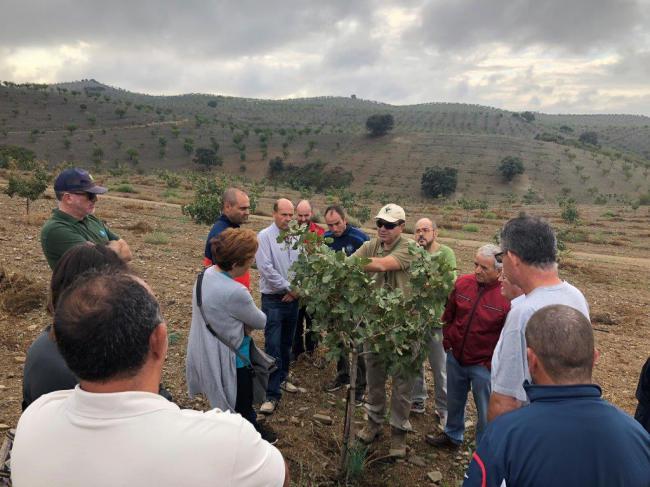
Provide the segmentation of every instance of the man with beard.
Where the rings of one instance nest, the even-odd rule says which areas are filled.
[[[442,341],[442,329],[436,329],[428,345],[428,358],[434,378],[435,400],[435,412],[437,420],[444,429],[447,418],[447,395],[446,356]],[[415,236],[417,244],[432,254],[438,254],[441,261],[452,269],[456,269],[456,259],[453,250],[437,241],[438,233],[437,224],[428,218],[422,218],[415,224]],[[425,368],[423,364],[415,382],[411,398],[412,400],[411,412],[421,414],[425,413],[425,402],[427,398],[427,391],[425,377]],[[439,306],[439,317],[444,310],[444,301]]]

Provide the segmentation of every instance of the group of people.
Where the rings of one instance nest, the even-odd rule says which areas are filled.
[[[234,187],[224,191],[222,212],[206,239],[204,265],[193,288],[191,325],[187,343],[186,376],[189,395],[204,394],[213,409],[205,413],[180,409],[160,384],[167,348],[167,329],[153,290],[128,267],[132,255],[127,243],[93,215],[97,195],[107,192],[82,168],[63,170],[54,183],[57,207],[41,232],[42,249],[53,272],[49,305],[52,321],[30,348],[25,366],[23,410],[12,451],[13,485],[207,485],[215,483],[238,485],[289,485],[289,470],[275,443],[278,435],[256,416],[274,414],[284,393],[298,392],[289,369],[293,360],[318,348],[318,336],[291,280],[291,266],[299,256],[289,242],[278,243],[278,237],[293,219],[328,238],[333,250],[370,259],[363,270],[375,276],[375,285],[410,292],[410,240],[404,234],[406,214],[396,203],[383,206],[374,218],[378,236],[372,238],[347,222],[345,210],[336,204],[323,211],[327,231],[314,222],[310,201],[277,200],[273,207],[273,222],[257,234],[240,226],[247,221],[251,205],[245,192]],[[501,230],[500,246],[485,244],[476,251],[473,273],[459,276],[446,302],[438,304],[443,328],[427,338],[427,355],[434,381],[434,417],[439,425],[424,438],[432,447],[456,449],[463,443],[467,397],[471,388],[477,412],[476,449],[466,474],[465,485],[650,485],[650,434],[637,421],[603,400],[591,376],[596,357],[587,301],[578,289],[558,277],[556,237],[548,222],[530,215],[510,219]],[[388,419],[391,433],[390,456],[407,457],[407,434],[412,431],[409,416],[427,411],[425,364],[415,376],[393,375]],[[365,348],[357,365],[357,404],[364,406],[368,420],[356,436],[370,445],[384,432],[388,372],[375,354]],[[440,243],[435,222],[425,217],[415,223],[415,243],[455,269],[454,250]],[[258,349],[250,332],[264,329],[264,350],[276,366],[261,389],[251,362]],[[332,392],[349,384],[349,362],[343,355],[336,365],[336,377],[324,387]],[[251,265],[257,265],[262,309],[257,307],[249,288]],[[648,405],[639,403],[639,417],[647,418]],[[645,388],[639,398],[648,399]]]

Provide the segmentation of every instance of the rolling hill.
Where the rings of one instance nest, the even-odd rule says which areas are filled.
[[[458,186],[454,197],[492,200],[519,199],[554,202],[559,195],[570,195],[582,203],[629,202],[649,192],[648,171],[650,164],[650,117],[624,115],[550,115],[536,113],[532,122],[515,113],[484,106],[444,103],[396,106],[350,97],[324,97],[286,100],[263,100],[199,94],[155,96],[133,93],[90,80],[52,85],[17,85],[6,81],[0,88],[0,144],[25,147],[53,166],[65,161],[102,170],[123,166],[146,172],[159,168],[178,170],[198,168],[192,161],[197,148],[216,148],[224,163],[221,170],[255,179],[267,177],[269,159],[276,156],[298,166],[318,160],[353,172],[352,188],[414,200],[420,200],[420,178],[427,166],[451,166],[458,169]],[[384,137],[369,137],[364,127],[368,115],[390,112],[395,120],[394,130]],[[501,159],[509,154],[523,159],[526,171],[509,183],[502,180],[497,169]],[[597,132],[600,147],[579,144],[578,136],[585,131]]]

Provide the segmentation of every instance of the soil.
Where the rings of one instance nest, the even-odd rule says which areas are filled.
[[[612,247],[587,243],[572,245],[572,252],[562,259],[561,275],[583,291],[589,301],[600,358],[593,379],[602,386],[605,398],[631,414],[637,404],[634,395],[639,372],[650,351],[648,312],[650,308],[650,262],[647,257],[647,219],[629,216],[610,221],[609,227],[630,236],[628,257],[625,246]],[[201,265],[203,245],[209,227],[194,224],[182,215],[179,206],[111,197],[100,199],[97,214],[116,232],[126,239],[134,254],[133,269],[149,283],[161,302],[170,333],[170,349],[164,372],[164,383],[182,408],[208,409],[205,400],[188,400],[184,376],[186,341],[190,322],[192,285]],[[37,201],[28,218],[24,214],[24,203],[0,194],[1,221],[0,226],[0,269],[32,280],[31,291],[39,297],[35,309],[17,314],[11,314],[0,295],[0,422],[14,428],[21,412],[23,362],[27,348],[50,319],[44,308],[50,271],[42,254],[39,239],[40,227],[56,204],[51,198]],[[343,425],[344,391],[328,394],[322,388],[334,378],[335,364],[325,362],[323,349],[313,356],[301,358],[291,370],[295,383],[307,391],[291,395],[286,393],[276,413],[267,420],[281,436],[277,445],[287,460],[294,485],[334,485]],[[424,434],[436,428],[430,400],[423,415],[416,415],[412,420],[414,431],[409,435],[410,461],[391,462],[387,459],[389,430],[385,430],[384,438],[370,450],[360,485],[374,486],[430,484],[426,473],[437,470],[442,473],[442,485],[457,485],[461,480],[473,446],[468,439],[459,452],[436,450],[423,443]],[[479,243],[488,242],[505,217],[482,227],[479,234],[442,232],[442,240],[456,251],[461,272],[471,272],[474,253]],[[161,232],[169,236],[169,243],[150,243],[142,228]],[[252,216],[249,227],[258,230],[269,224],[268,217]],[[316,413],[326,414],[333,419],[333,425],[324,425],[311,418]],[[557,218],[556,209],[539,208],[538,212],[550,218]],[[357,407],[355,421],[357,429],[363,424],[363,409]],[[258,300],[257,273],[252,271],[253,295]],[[463,211],[444,215],[445,219],[462,218]],[[475,421],[471,399],[468,420]],[[469,425],[467,438],[474,438],[474,427]],[[317,361],[325,363],[325,367],[315,366]],[[428,375],[429,391],[433,386]],[[593,209],[594,215],[603,209]]]

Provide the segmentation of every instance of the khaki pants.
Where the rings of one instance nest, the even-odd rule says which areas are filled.
[[[369,419],[376,424],[383,424],[386,406],[386,386],[387,372],[376,353],[368,353],[368,348],[365,349],[367,387],[368,391],[366,405]],[[414,380],[413,378],[406,379],[400,376],[393,376],[390,407],[390,425],[399,430],[408,431],[412,430],[409,418],[411,406],[411,396]]]

